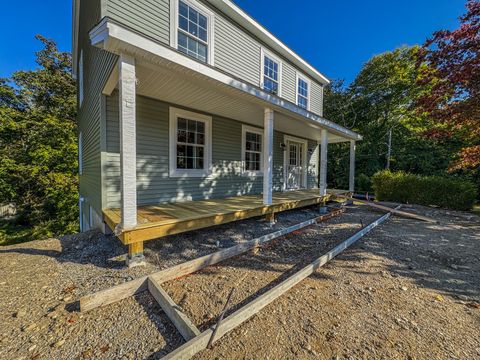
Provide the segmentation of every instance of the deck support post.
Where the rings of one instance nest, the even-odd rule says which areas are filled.
[[[320,196],[326,197],[327,193],[327,173],[328,139],[328,131],[325,129],[321,129],[321,143],[320,166]],[[320,207],[320,214],[326,214],[327,210],[324,202]]]
[[[354,193],[355,189],[355,163],[356,145],[356,141],[351,139],[350,144],[350,158],[349,179],[349,192]],[[353,201],[350,202],[353,204]]]
[[[145,265],[145,258],[143,253],[144,249],[144,243],[142,242],[137,242],[128,245],[128,256],[126,262],[127,266],[130,268],[138,266],[142,266]]]
[[[264,175],[263,180],[263,205],[272,205],[272,198],[273,176],[273,144],[274,122],[274,113],[273,109],[265,108],[264,115],[264,125],[263,148],[264,146],[263,171]]]
[[[120,229],[116,229],[116,233],[118,233],[135,228],[137,224],[137,197],[136,174],[136,75],[135,60],[132,56],[125,54],[121,54],[118,64],[119,84],[119,112],[120,138],[121,200],[121,220]],[[143,243],[140,250],[139,244],[129,245],[129,258],[128,262],[133,260],[132,255],[138,261],[139,257],[143,255]],[[130,251],[131,248],[137,249],[134,252]]]

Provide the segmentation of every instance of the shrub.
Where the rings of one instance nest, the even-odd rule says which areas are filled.
[[[376,173],[372,178],[372,186],[375,192],[376,199],[380,201],[387,201],[434,206],[458,210],[471,210],[476,202],[477,194],[476,186],[471,182],[461,178],[437,176],[422,176],[401,172],[393,172],[386,170]]]
[[[357,188],[359,192],[367,192],[371,191],[371,178],[366,175],[362,173],[357,178]]]

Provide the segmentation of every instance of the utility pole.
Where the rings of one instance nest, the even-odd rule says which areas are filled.
[[[388,141],[387,160],[386,169],[390,169],[391,150],[392,144],[392,131],[390,128],[388,135]]]

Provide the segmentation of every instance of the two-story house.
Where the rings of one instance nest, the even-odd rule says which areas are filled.
[[[330,81],[229,0],[74,0],[73,50],[74,70],[78,85],[80,216],[82,230],[108,227],[128,246],[131,263],[142,258],[144,241],[195,229],[254,216],[268,215],[271,221],[275,212],[323,202],[327,199],[327,144],[339,142],[351,142],[350,191],[354,191],[354,145],[362,136],[323,118],[323,89]]]

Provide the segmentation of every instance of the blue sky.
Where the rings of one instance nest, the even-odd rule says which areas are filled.
[[[296,0],[236,0],[235,2],[285,43],[329,78],[343,78],[349,81],[353,80],[363,64],[372,56],[402,45],[420,44],[436,30],[445,28],[452,29],[458,25],[458,18],[464,11],[465,0]],[[71,0],[51,0],[45,1],[27,0],[22,2],[6,1],[2,4],[2,20],[0,24],[0,32],[3,36],[0,42],[0,77],[8,77],[14,70],[35,68],[34,52],[40,48],[34,36],[38,33],[56,40],[62,50],[71,50]]]

